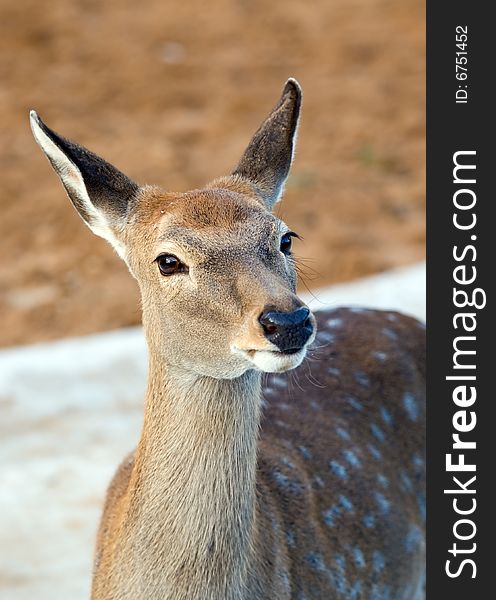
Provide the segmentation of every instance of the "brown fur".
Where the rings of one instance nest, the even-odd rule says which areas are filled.
[[[149,377],[141,439],[135,453],[121,465],[108,491],[98,537],[92,595],[93,600],[300,600],[323,599],[420,600],[422,592],[423,562],[424,334],[419,323],[395,313],[341,309],[317,313],[319,333],[302,366],[305,351],[283,355],[267,338],[257,318],[268,307],[290,312],[302,304],[295,294],[296,279],[293,259],[280,251],[280,240],[288,227],[269,212],[282,190],[291,160],[301,98],[299,86],[290,79],[278,104],[257,132],[233,175],[214,181],[203,189],[180,194],[149,187],[138,188],[118,171],[115,176],[127,204],[119,203],[108,214],[106,188],[111,199],[113,167],[100,159],[92,168],[92,154],[52,132],[35,115],[32,129],[88,226],[115,246],[137,280],[142,294],[143,322],[150,352]],[[174,255],[187,267],[170,277],[160,275],[156,259],[163,254]],[[100,168],[106,177],[94,180]]]

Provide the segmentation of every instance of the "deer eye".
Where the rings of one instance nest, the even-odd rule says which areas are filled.
[[[288,255],[291,253],[292,243],[292,237],[298,237],[296,236],[298,235],[293,232],[287,232],[281,237],[280,246],[280,251],[284,254]]]
[[[165,276],[169,276],[177,273],[186,272],[187,268],[178,258],[173,255],[164,254],[157,257],[156,261],[160,270],[161,274]]]

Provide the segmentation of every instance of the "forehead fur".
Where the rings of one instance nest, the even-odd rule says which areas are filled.
[[[274,224],[277,220],[264,206],[254,194],[250,186],[239,189],[232,189],[230,178],[226,178],[226,182],[218,180],[204,189],[191,191],[183,193],[165,192],[157,188],[144,188],[141,192],[141,197],[138,202],[135,214],[136,221],[145,224],[164,224],[193,229],[199,231],[211,229],[220,230],[231,230],[248,221],[255,221],[259,223]],[[220,187],[223,183],[227,184]]]
[[[198,231],[211,228],[220,229],[230,229],[240,223],[254,218],[259,219],[264,217],[268,220],[272,220],[269,213],[257,202],[238,193],[221,189],[207,189],[199,191],[188,192],[182,195],[179,201],[169,208],[168,212],[176,223],[187,227],[191,227]]]

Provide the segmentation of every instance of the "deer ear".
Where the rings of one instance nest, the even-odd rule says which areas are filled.
[[[47,157],[63,184],[71,201],[81,217],[94,233],[106,239],[110,242],[123,258],[124,245],[117,239],[116,234],[125,223],[130,209],[137,197],[139,186],[110,164],[86,149],[60,136],[45,125],[35,111],[31,111],[30,116],[31,127],[35,138]]]
[[[291,78],[286,83],[278,103],[254,135],[233,174],[242,176],[250,181],[262,197],[267,207],[271,209],[280,198],[287,178],[293,157],[302,96],[301,88],[296,80]]]

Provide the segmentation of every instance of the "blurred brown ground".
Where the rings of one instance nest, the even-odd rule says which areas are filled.
[[[296,76],[302,84],[305,96],[296,158],[280,213],[289,225],[304,237],[295,250],[306,259],[302,265],[309,287],[346,280],[424,258],[424,9],[423,0],[317,0],[311,3],[299,1],[226,0],[170,2],[162,0],[90,0],[68,1],[0,0],[0,311],[2,318],[0,345],[10,345],[91,332],[139,323],[140,315],[136,284],[105,242],[94,237],[75,214],[52,170],[32,139],[28,124],[28,110],[35,107],[53,129],[90,147],[139,182],[156,183],[175,191],[196,187],[233,168],[253,132],[276,100],[287,76]]]

